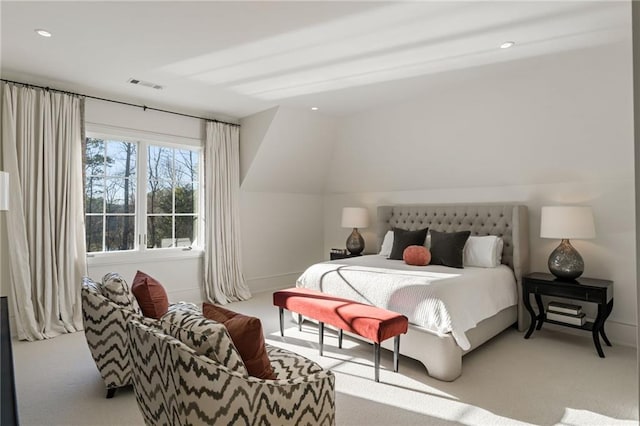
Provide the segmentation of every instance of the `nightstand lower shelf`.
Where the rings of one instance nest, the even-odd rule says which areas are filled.
[[[544,322],[552,324],[560,325],[572,328],[579,329],[587,331],[593,331],[594,322],[585,322],[585,324],[579,326],[577,325],[572,324],[559,321],[551,320],[544,318]]]

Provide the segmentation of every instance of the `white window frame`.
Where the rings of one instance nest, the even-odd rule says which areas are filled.
[[[98,125],[93,126],[87,125],[85,137],[136,143],[136,201],[134,249],[126,250],[95,252],[86,252],[90,266],[115,263],[136,263],[140,261],[163,261],[171,259],[182,259],[203,256],[204,248],[204,211],[203,168],[204,160],[202,143],[189,138],[183,138],[170,135],[157,135],[135,130]],[[188,149],[198,152],[198,199],[197,220],[196,225],[197,229],[194,241],[190,247],[146,248],[147,222],[147,202],[146,198],[147,182],[147,149],[149,145],[166,147],[176,149]],[[82,217],[86,217],[85,211]]]

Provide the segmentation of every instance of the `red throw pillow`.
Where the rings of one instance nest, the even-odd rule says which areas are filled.
[[[406,248],[403,253],[403,259],[406,264],[418,266],[424,266],[428,265],[431,259],[431,254],[429,250],[423,246],[413,245]]]
[[[145,317],[158,319],[168,311],[169,304],[168,297],[164,288],[157,280],[141,271],[137,271],[132,284],[131,290],[135,297]]]
[[[274,373],[266,350],[265,341],[260,320],[258,318],[244,315],[225,309],[220,306],[203,302],[203,315],[208,319],[224,324],[233,342],[241,356],[250,375],[258,378],[275,380],[277,378]]]

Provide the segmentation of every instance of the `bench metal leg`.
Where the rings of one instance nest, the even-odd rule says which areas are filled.
[[[379,374],[380,354],[380,344],[375,342],[374,343],[374,361],[375,377],[375,381],[379,383]]]
[[[400,339],[400,335],[396,335],[394,339],[394,372],[398,372],[399,366],[399,355]]]
[[[302,318],[302,314],[298,314],[298,329],[301,333],[302,329],[302,323],[303,319]]]
[[[325,323],[321,322],[319,324],[319,355],[322,356],[323,356],[323,350],[324,330],[324,324]]]
[[[338,340],[338,346],[341,350],[342,348],[343,334],[343,330],[341,329],[339,329]]]
[[[280,333],[283,338],[284,335],[284,311],[282,307],[279,307],[279,317]]]

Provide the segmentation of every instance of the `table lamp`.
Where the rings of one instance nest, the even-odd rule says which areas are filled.
[[[584,262],[580,254],[570,243],[569,239],[589,239],[595,237],[595,229],[592,211],[590,207],[578,206],[549,206],[541,208],[541,223],[540,238],[546,238],[561,239],[560,245],[549,255],[548,266],[551,273],[560,279],[571,280],[579,277],[584,272]]]
[[[347,249],[351,255],[359,255],[364,249],[365,244],[362,235],[358,232],[358,228],[366,228],[368,225],[368,212],[366,208],[348,207],[344,207],[342,213],[342,227],[347,228],[353,228],[352,232],[348,238],[346,244]]]

